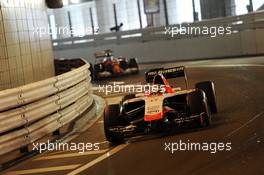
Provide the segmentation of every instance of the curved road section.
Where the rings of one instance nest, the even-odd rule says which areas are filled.
[[[74,140],[75,144],[89,143],[88,148],[82,154],[80,150],[66,150],[46,152],[15,166],[2,174],[41,174],[46,175],[59,174],[67,174],[72,175],[76,174],[93,175],[133,175],[137,174],[152,175],[158,175],[162,174],[167,175],[203,175],[208,174],[213,175],[234,174],[253,175],[264,174],[264,89],[264,57],[249,58],[213,60],[162,64],[165,67],[183,65],[187,66],[188,75],[190,86],[193,87],[196,82],[207,80],[211,80],[215,82],[216,87],[219,112],[213,116],[212,124],[209,128],[201,129],[181,128],[174,132],[164,135],[147,136],[134,138],[122,145],[114,146],[108,143],[105,139],[103,129],[103,118],[101,118],[91,127]],[[151,64],[147,65],[141,65],[141,73],[138,75],[120,78],[115,81],[123,81],[128,84],[137,83],[144,83],[144,72],[150,68],[158,67],[158,64]],[[116,96],[112,97],[106,97],[107,103],[115,103],[119,101],[122,96]]]

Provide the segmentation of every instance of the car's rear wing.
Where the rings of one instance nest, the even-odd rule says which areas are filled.
[[[145,76],[146,82],[151,83],[152,83],[155,76],[159,74],[162,74],[166,79],[170,79],[175,78],[184,77],[186,82],[186,88],[188,84],[187,82],[187,78],[185,68],[184,66],[179,66],[181,67],[164,68],[154,69],[149,71],[145,73]]]

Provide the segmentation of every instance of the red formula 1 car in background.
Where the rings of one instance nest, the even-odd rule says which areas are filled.
[[[128,60],[127,58],[121,57],[114,57],[112,54],[112,50],[106,50],[104,51],[95,53],[95,63],[92,72],[93,72],[92,75],[94,79],[94,80],[98,80],[103,79],[110,77],[114,77],[129,74],[135,74],[139,72],[139,69],[138,64],[136,58],[131,58]]]
[[[120,143],[126,138],[131,137],[138,133],[147,133],[151,131],[166,131],[169,129],[177,127],[184,124],[195,123],[202,127],[208,127],[211,123],[211,114],[216,113],[217,112],[215,88],[213,82],[209,81],[197,83],[195,88],[182,90],[182,88],[172,88],[167,80],[179,77],[185,77],[185,81],[186,87],[188,87],[187,78],[185,71],[185,67],[173,67],[175,68],[162,69],[164,68],[152,70],[146,73],[146,80],[148,83],[152,82],[152,85],[158,85],[158,88],[156,92],[150,92],[139,94],[131,94],[124,97],[120,103],[107,106],[104,115],[104,125],[105,135],[108,141],[114,143]]]

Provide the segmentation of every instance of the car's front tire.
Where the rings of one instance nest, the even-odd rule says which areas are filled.
[[[101,64],[94,64],[93,72],[93,76],[94,80],[98,80],[101,78],[97,75],[99,75],[99,73],[104,71],[103,65]]]
[[[210,81],[206,81],[204,82],[200,82],[195,85],[196,89],[197,89],[201,90],[205,92],[207,98],[208,104],[210,108],[211,113],[213,114],[217,113],[217,112],[216,95],[214,83]]]
[[[116,144],[120,143],[124,141],[124,138],[121,133],[119,134],[117,134],[109,129],[114,128],[120,126],[119,120],[120,114],[120,108],[118,104],[113,104],[115,105],[110,105],[105,108],[104,115],[104,128],[106,139],[110,142],[114,144]]]
[[[189,107],[190,113],[190,115],[198,115],[200,116],[197,121],[200,126],[202,127],[206,127],[210,125],[211,123],[211,114],[209,106],[207,102],[207,100],[205,92],[201,90],[197,90],[192,92],[187,95],[187,102]]]

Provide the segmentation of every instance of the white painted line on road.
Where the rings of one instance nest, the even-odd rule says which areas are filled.
[[[91,151],[90,151],[82,153],[77,152],[75,153],[60,154],[56,155],[46,156],[40,157],[34,160],[35,161],[44,160],[59,159],[63,158],[76,157],[84,156],[93,155],[105,153],[105,152],[109,150],[107,149],[103,149],[105,150]]]
[[[104,141],[100,142],[96,142],[100,144],[99,145],[107,143],[110,143],[107,141]]]
[[[228,134],[227,133],[226,138],[232,136],[233,135],[241,129],[243,128],[252,122],[256,119],[263,115],[264,113],[264,112],[262,112],[256,115],[251,119],[244,124],[240,127],[234,130]]]
[[[24,170],[12,171],[7,173],[6,175],[16,175],[33,174],[44,173],[58,171],[72,170],[77,168],[82,165],[80,164],[73,164],[75,165],[59,166],[54,167],[42,168],[32,169]]]
[[[86,164],[71,172],[66,175],[75,175],[88,169],[98,163],[113,155],[123,149],[129,145],[130,144],[123,144],[121,145],[120,145],[114,148],[108,152],[104,154],[96,159],[90,162],[89,162]]]

